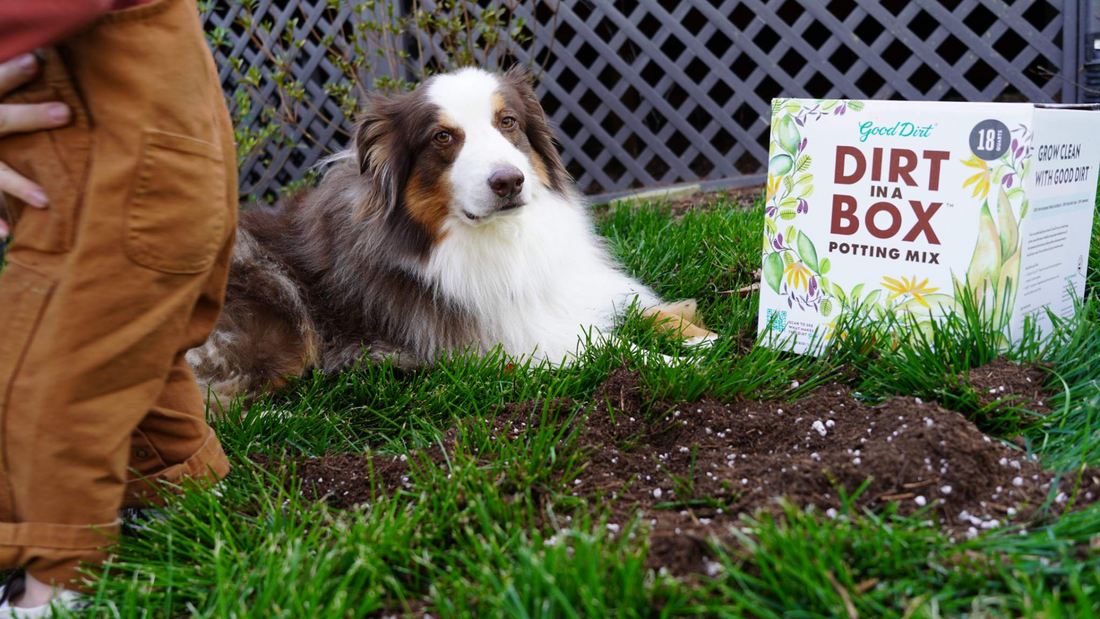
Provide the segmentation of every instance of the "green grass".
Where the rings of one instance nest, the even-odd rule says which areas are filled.
[[[758,264],[760,208],[740,209],[718,196],[707,207],[675,216],[659,206],[614,210],[601,217],[600,229],[627,268],[667,298],[696,297],[709,327],[727,336],[690,362],[667,366],[647,363],[625,347],[592,350],[585,363],[562,369],[516,365],[501,355],[452,359],[429,371],[402,374],[386,366],[300,380],[289,392],[254,403],[245,418],[230,414],[215,426],[236,467],[219,493],[193,490],[170,500],[168,508],[140,532],[124,537],[100,581],[91,616],[359,617],[428,612],[434,617],[850,617],[1084,617],[1100,613],[1100,508],[1073,513],[1027,532],[1010,529],[958,544],[917,516],[908,520],[889,513],[849,513],[835,520],[789,508],[783,517],[750,519],[738,542],[714,548],[721,567],[714,576],[679,581],[647,568],[648,538],[641,522],[617,522],[619,534],[609,533],[607,504],[561,489],[585,463],[569,420],[583,408],[542,407],[542,423],[529,432],[498,437],[483,420],[500,404],[565,397],[590,402],[597,386],[623,362],[638,370],[652,398],[795,399],[827,381],[840,379],[871,399],[900,394],[926,398],[976,417],[976,403],[955,377],[997,356],[994,340],[966,316],[891,350],[856,330],[847,345],[818,360],[752,347],[757,300],[727,293],[750,284]],[[1007,353],[1011,359],[1049,361],[1053,412],[1043,419],[1020,407],[980,421],[984,430],[1005,439],[1021,434],[1048,465],[1071,475],[1100,459],[1100,243],[1093,241],[1088,295],[1077,316],[1046,342],[1030,336]],[[292,463],[296,457],[344,451],[409,456],[416,461],[406,488],[377,496],[358,511],[340,512],[302,500],[298,478],[274,479],[247,460],[260,453]],[[633,317],[623,327],[627,339],[670,353],[677,351]],[[456,447],[443,464],[416,457],[455,427]]]

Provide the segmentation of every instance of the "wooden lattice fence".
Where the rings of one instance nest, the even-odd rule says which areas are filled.
[[[508,3],[525,21],[526,42],[513,51],[516,59],[542,68],[538,91],[548,115],[556,123],[568,169],[587,193],[607,195],[637,188],[698,181],[732,185],[758,182],[766,158],[771,98],[781,96],[878,99],[1073,102],[1086,99],[1084,32],[1091,17],[1087,0],[613,0],[540,0]],[[266,72],[271,60],[258,51],[257,39],[283,36],[291,18],[299,20],[291,36],[301,44],[292,69],[303,81],[313,110],[304,110],[300,119],[310,139],[292,135],[283,143],[271,143],[245,167],[241,188],[250,194],[267,194],[301,177],[319,158],[347,144],[347,123],[324,85],[340,73],[327,56],[321,39],[330,32],[353,27],[357,19],[341,0],[334,12],[327,0],[255,0],[254,14],[275,24],[270,33],[244,31],[234,21],[241,8],[232,0],[211,0],[203,14],[208,30],[223,28],[224,44],[216,49],[225,90],[231,95],[242,86],[228,58],[239,58],[245,71],[254,66],[262,77],[253,96],[257,105],[276,90]],[[408,43],[410,54],[427,48]],[[411,1],[397,8],[408,12]]]

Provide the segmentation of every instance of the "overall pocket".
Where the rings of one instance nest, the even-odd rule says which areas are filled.
[[[90,157],[91,141],[88,116],[81,101],[68,82],[56,81],[25,87],[3,99],[4,103],[34,104],[52,102],[65,102],[73,112],[73,119],[69,125],[55,130],[5,136],[0,142],[0,159],[16,172],[40,185],[49,197],[49,205],[44,209],[32,208],[13,196],[5,195],[13,230],[15,244],[19,247],[50,253],[68,252],[73,246],[84,184]]]
[[[143,138],[141,157],[136,173],[135,185],[128,205],[127,220],[126,253],[133,262],[158,271],[175,274],[201,273],[212,266],[225,239],[228,210],[223,154],[217,145],[190,137],[154,130],[145,130]]]

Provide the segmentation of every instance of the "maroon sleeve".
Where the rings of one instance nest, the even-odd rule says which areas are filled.
[[[98,16],[112,9],[116,0],[1,0],[0,5],[0,63],[20,54],[58,42],[93,22]]]

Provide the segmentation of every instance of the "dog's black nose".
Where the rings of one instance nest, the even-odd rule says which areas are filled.
[[[494,193],[503,198],[513,197],[519,194],[522,189],[524,178],[523,173],[517,168],[513,166],[507,166],[493,172],[490,176],[488,181],[491,188]]]

